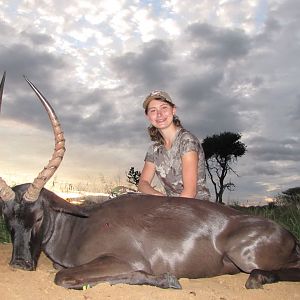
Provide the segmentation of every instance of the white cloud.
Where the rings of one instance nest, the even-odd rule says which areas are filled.
[[[58,172],[69,177],[72,172],[78,177],[82,174],[96,174],[99,169],[118,174],[132,166],[141,166],[148,141],[145,129],[147,125],[141,106],[142,99],[152,89],[160,88],[169,91],[178,107],[178,112],[185,126],[200,137],[228,130],[241,132],[245,143],[249,146],[246,155],[237,165],[241,178],[231,177],[237,186],[236,192],[228,194],[231,198],[250,199],[272,197],[272,193],[298,184],[299,154],[299,76],[299,22],[297,14],[300,8],[300,2],[289,0],[210,1],[179,0],[161,1],[113,0],[101,1],[11,1],[0,1],[0,72],[7,70],[7,76],[1,117],[36,129],[23,136],[20,128],[13,126],[7,132],[7,126],[2,124],[1,138],[8,141],[0,150],[2,169],[26,174],[31,172],[19,149],[24,148],[27,156],[36,158],[35,165],[43,164],[46,159],[43,154],[49,146],[44,144],[45,135],[51,139],[50,129],[44,111],[37,105],[31,92],[21,77],[23,73],[30,77],[55,106],[65,130],[69,149],[66,154],[66,162]],[[7,153],[11,153],[17,167],[7,164]],[[85,156],[81,158],[80,151],[84,150]],[[48,148],[51,153],[53,140]]]

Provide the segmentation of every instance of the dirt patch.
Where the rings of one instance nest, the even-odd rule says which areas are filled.
[[[95,287],[84,291],[68,290],[55,285],[53,281],[56,271],[53,269],[51,261],[43,255],[40,258],[37,270],[32,272],[11,269],[8,265],[11,255],[11,244],[0,244],[0,299],[5,300],[15,299],[22,300],[42,299],[61,300],[67,299],[78,300],[94,300],[98,299],[129,300],[190,300],[195,299],[216,300],[241,300],[239,299],[271,300],[278,299],[283,300],[300,299],[300,283],[282,282],[264,286],[264,289],[256,290],[247,290],[244,286],[248,276],[247,274],[229,275],[212,278],[194,279],[179,279],[183,290],[165,290],[149,286],[133,286],[121,284],[111,286],[108,284],[100,284]]]

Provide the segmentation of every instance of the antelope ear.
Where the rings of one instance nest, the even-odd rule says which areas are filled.
[[[72,215],[85,218],[89,217],[89,214],[82,208],[68,202],[63,199],[62,198],[62,202],[58,203],[56,202],[52,202],[51,206],[53,210],[58,211],[56,212],[61,212]]]
[[[84,218],[89,217],[89,215],[84,208],[70,203],[49,190],[43,189],[41,195],[44,200],[54,211],[61,212]]]

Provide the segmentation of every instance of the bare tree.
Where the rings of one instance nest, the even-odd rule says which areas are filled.
[[[235,186],[231,181],[225,183],[225,179],[228,173],[232,172],[238,176],[238,174],[232,169],[231,165],[236,162],[238,157],[240,157],[244,155],[246,151],[246,145],[238,140],[242,139],[241,138],[241,134],[237,133],[227,132],[222,133],[213,135],[205,138],[202,145],[204,150],[205,156],[206,168],[212,183],[213,184],[216,197],[216,202],[221,203],[223,202],[223,194],[226,189],[231,191],[234,190]]]

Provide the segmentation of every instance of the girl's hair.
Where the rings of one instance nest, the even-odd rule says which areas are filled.
[[[164,140],[163,137],[159,131],[155,126],[151,125],[148,128],[148,133],[150,137],[150,140],[162,145],[164,144]],[[180,128],[182,128],[182,125],[180,119],[177,117],[179,116],[174,115],[173,120],[174,125]],[[175,104],[166,100],[162,100],[162,101],[168,103],[173,109],[175,106]],[[145,110],[145,114],[147,114],[148,110],[148,105]]]

